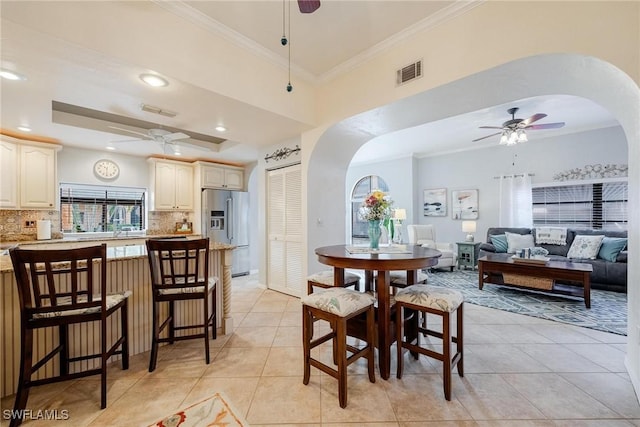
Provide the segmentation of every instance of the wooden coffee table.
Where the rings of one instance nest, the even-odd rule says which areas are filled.
[[[546,292],[576,296],[583,296],[586,308],[590,309],[590,275],[592,268],[591,264],[559,261],[548,261],[543,264],[539,264],[516,262],[509,256],[490,254],[478,259],[479,283],[479,289],[483,289],[484,282],[529,289],[541,290]],[[502,279],[491,279],[492,273],[501,273]],[[563,281],[581,284],[581,286],[575,286],[556,282]]]

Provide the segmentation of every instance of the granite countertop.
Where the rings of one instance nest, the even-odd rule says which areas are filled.
[[[113,261],[125,259],[147,258],[146,244],[134,244],[118,246],[107,247],[107,257],[108,261]],[[13,268],[9,253],[0,256],[0,272],[12,272]],[[211,250],[228,250],[233,249],[237,246],[219,242],[211,242],[210,247]],[[46,242],[59,244],[70,243],[77,243],[79,240],[71,240],[57,239]],[[33,246],[34,243],[41,243],[47,245],[42,241],[37,241],[33,242],[20,242],[8,246]],[[91,242],[101,242],[105,239],[97,239],[91,241],[83,240],[82,243],[87,242],[87,246],[91,246]],[[150,237],[158,238],[163,236],[145,236]],[[46,247],[43,248],[39,247],[36,249],[46,249]],[[139,236],[137,239],[144,238]]]

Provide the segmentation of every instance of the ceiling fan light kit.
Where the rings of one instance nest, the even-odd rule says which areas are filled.
[[[500,135],[500,145],[505,145],[509,146],[529,141],[526,130],[552,129],[564,127],[564,122],[541,124],[532,124],[548,116],[543,113],[537,113],[526,119],[515,118],[515,114],[519,109],[517,106],[506,110],[513,117],[506,121],[500,126],[480,126],[481,129],[499,129],[500,131],[471,141],[476,142],[493,136]]]

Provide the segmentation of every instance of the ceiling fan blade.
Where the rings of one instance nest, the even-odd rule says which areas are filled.
[[[476,139],[472,140],[472,142],[476,142],[482,140],[498,135],[499,135],[503,132],[499,132],[492,134]]]
[[[481,126],[478,128],[485,129],[503,129],[503,127],[499,126]]]
[[[120,140],[114,141],[110,141],[110,143],[120,143],[137,142],[143,142],[152,141],[154,140],[146,139],[138,138],[138,139]]]
[[[114,126],[108,126],[109,128],[118,130],[142,136],[148,139],[151,139],[147,133],[137,132],[139,131],[134,131]]]
[[[537,121],[543,118],[547,117],[547,114],[541,113],[537,113],[524,120],[517,125],[520,127],[524,127],[528,126],[532,123]]]
[[[181,132],[177,132],[175,133],[167,134],[161,137],[165,140],[163,141],[169,142],[182,139],[186,139],[191,138],[187,135]]]
[[[564,127],[565,123],[563,122],[559,122],[555,123],[551,123],[534,125],[530,125],[525,127],[525,129],[533,130],[550,129],[555,129]]]
[[[320,6],[320,1],[318,0],[298,0],[298,5],[301,13],[311,13],[318,9]]]

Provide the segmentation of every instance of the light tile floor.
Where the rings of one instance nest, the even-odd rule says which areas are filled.
[[[392,377],[386,382],[378,376],[374,385],[367,380],[365,359],[349,367],[347,409],[338,406],[336,380],[313,368],[309,386],[302,385],[301,311],[299,299],[259,288],[254,276],[233,279],[232,308],[236,330],[230,336],[220,336],[213,343],[211,365],[205,365],[202,341],[186,341],[160,349],[157,371],[148,374],[148,352],[131,357],[129,371],[121,371],[117,363],[110,366],[108,404],[105,410],[99,410],[99,379],[94,377],[33,388],[27,405],[32,409],[67,409],[70,415],[70,421],[28,421],[26,426],[144,426],[219,391],[223,391],[252,426],[423,426],[640,426],[640,407],[624,365],[626,337],[465,304],[465,377],[460,379],[454,371],[452,400],[448,403],[443,396],[440,363],[422,357],[416,362],[406,354],[405,373],[401,381],[395,378],[395,356],[392,361]],[[2,409],[12,408],[13,397],[2,398]],[[319,356],[328,361],[332,355],[328,345]]]

